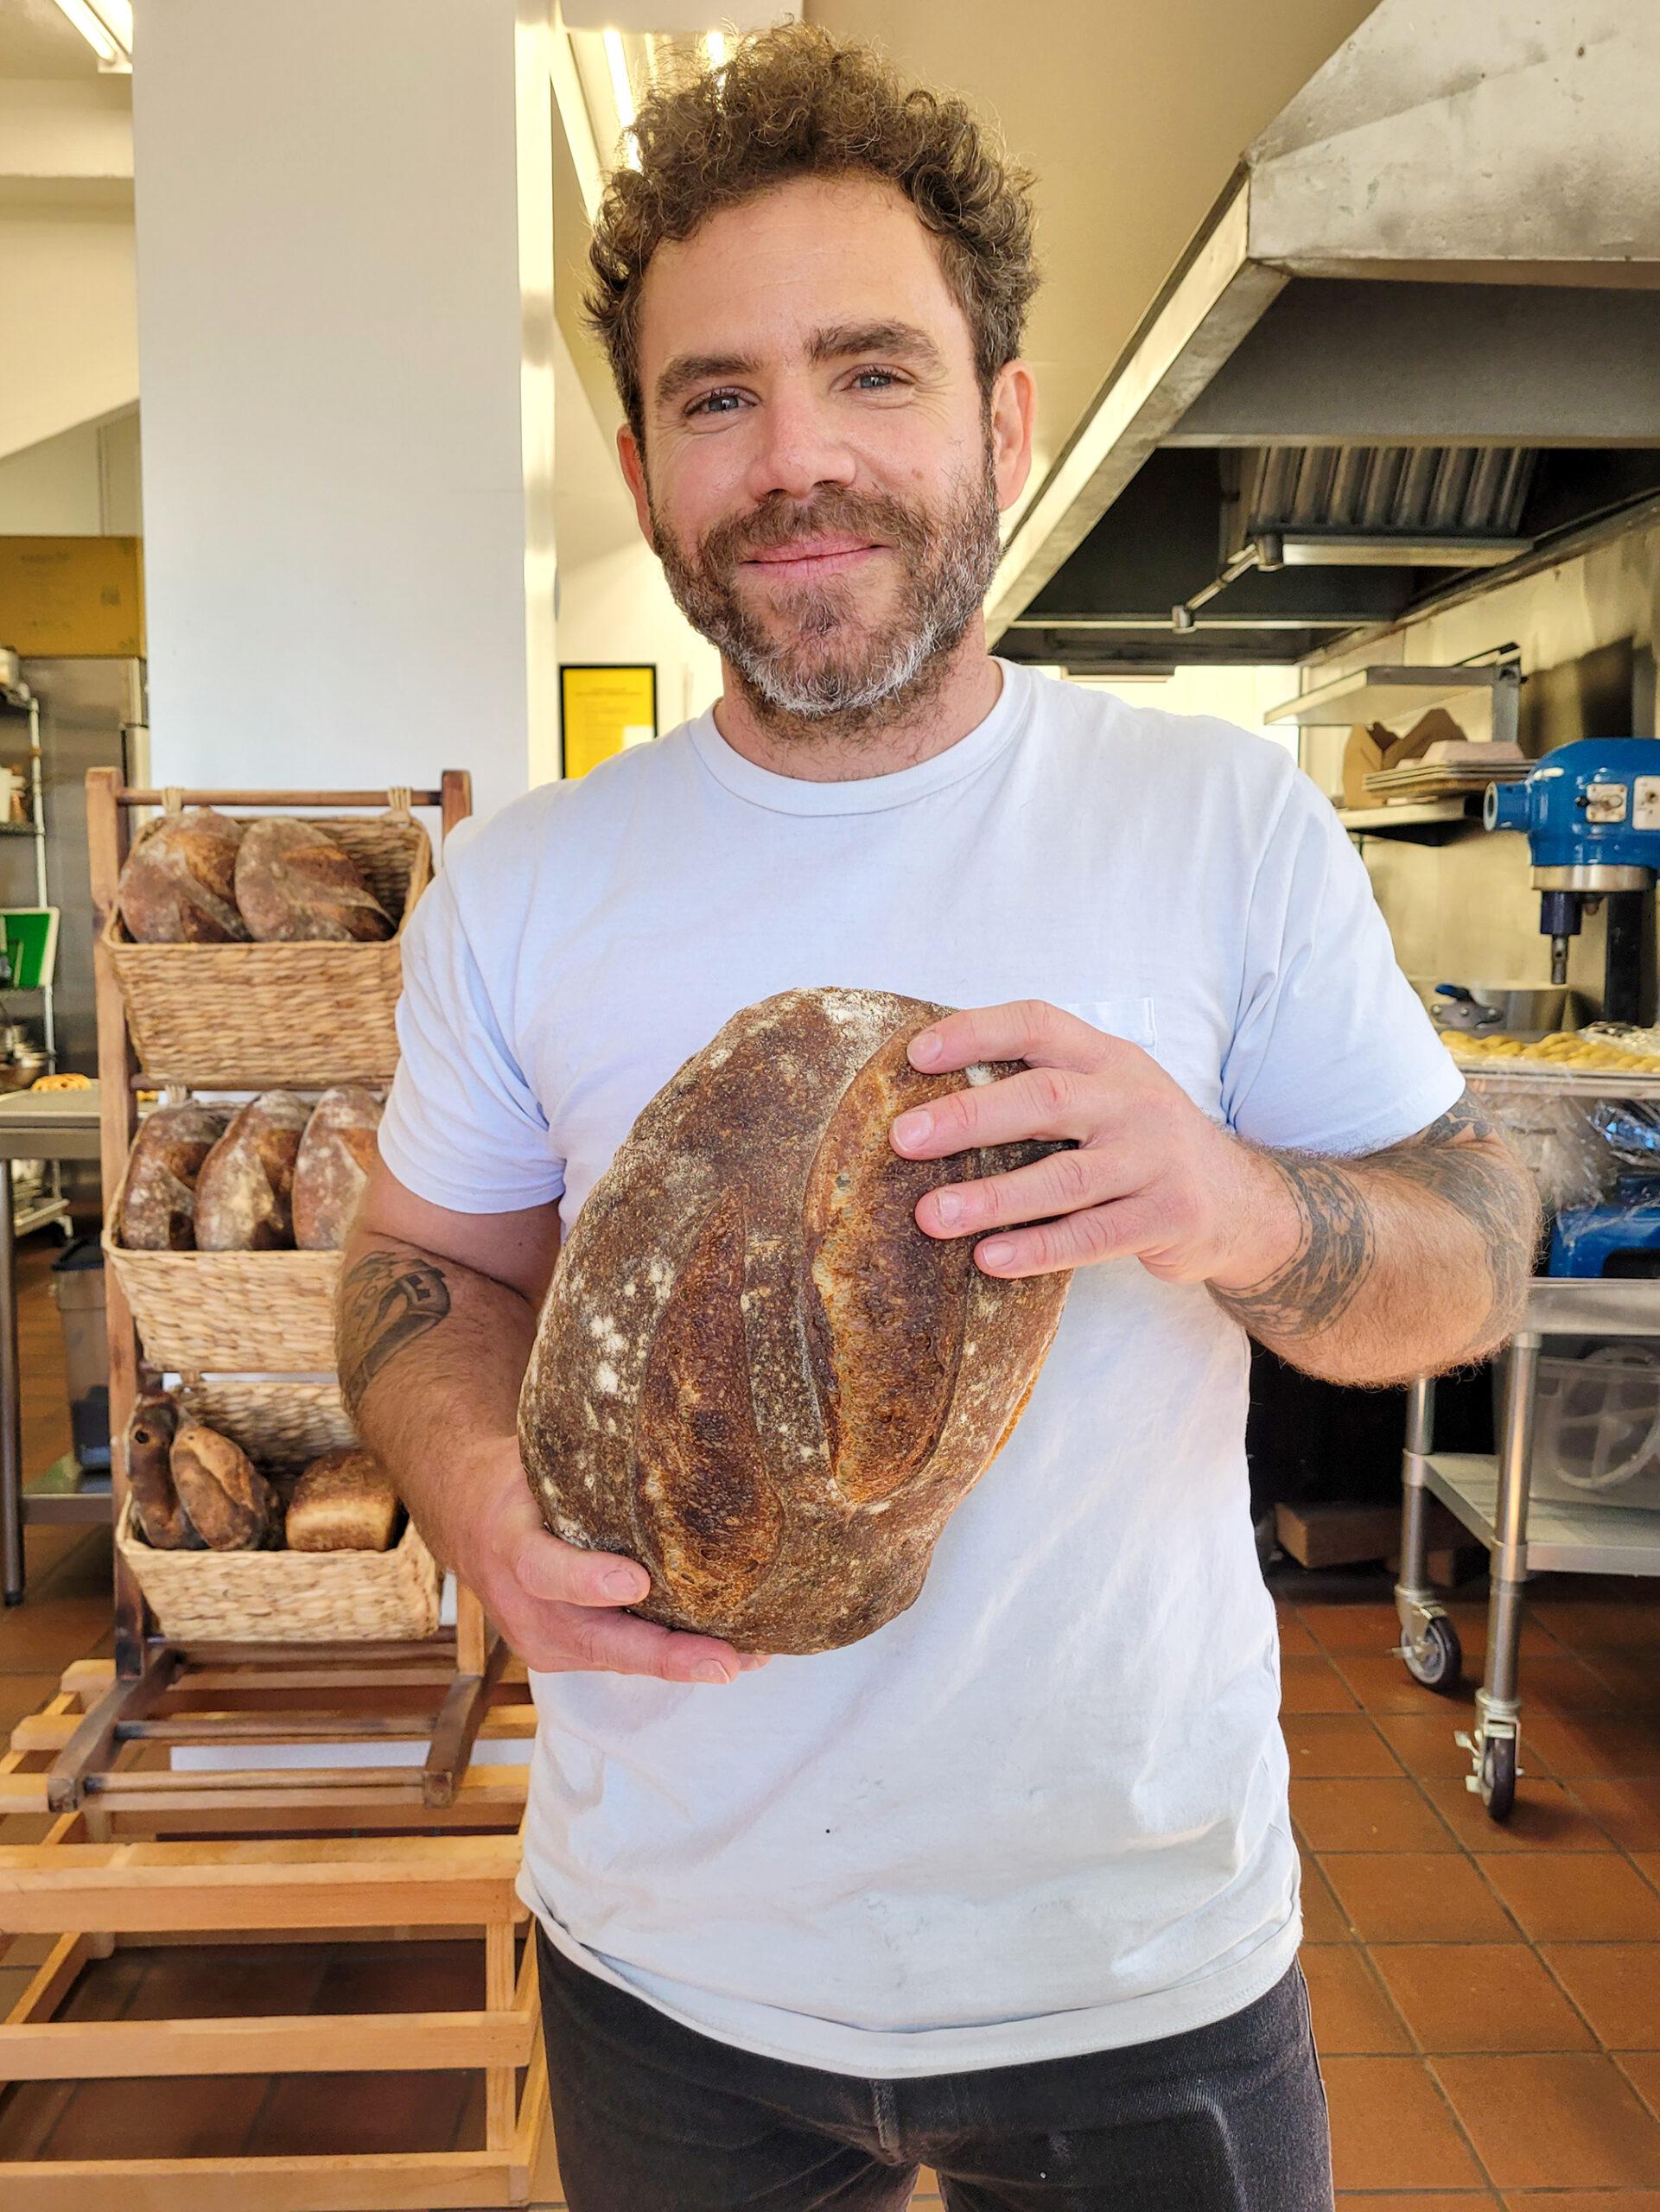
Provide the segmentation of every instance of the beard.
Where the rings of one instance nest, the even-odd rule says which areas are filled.
[[[989,439],[982,467],[975,475],[957,479],[938,506],[908,505],[894,497],[824,485],[805,502],[776,493],[747,514],[721,518],[689,550],[651,508],[656,545],[671,594],[691,626],[721,651],[758,721],[773,735],[806,739],[874,737],[919,710],[944,682],[952,656],[983,605],[1001,553],[997,498]],[[892,610],[874,621],[861,615],[853,583],[842,578],[773,588],[764,610],[745,601],[735,582],[737,569],[751,556],[832,532],[862,537],[892,549],[902,577]]]

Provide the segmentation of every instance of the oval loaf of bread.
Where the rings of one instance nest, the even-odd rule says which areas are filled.
[[[376,1132],[382,1115],[382,1104],[370,1090],[355,1085],[329,1089],[318,1101],[302,1138],[295,1173],[292,1203],[295,1242],[300,1249],[337,1249],[343,1243],[377,1156]]]
[[[172,1440],[169,1465],[178,1497],[190,1522],[208,1548],[217,1550],[256,1549],[262,1547],[271,1522],[272,1502],[270,1489],[243,1450],[231,1439],[203,1425],[189,1424],[179,1427]]]
[[[194,1249],[196,1187],[201,1167],[226,1128],[226,1117],[191,1101],[158,1107],[141,1125],[130,1155],[118,1222],[119,1242],[129,1249],[149,1251]]]
[[[267,1250],[292,1247],[291,1192],[300,1141],[311,1111],[304,1100],[288,1091],[262,1093],[239,1111],[203,1164],[197,1179],[195,1225],[197,1249],[206,1251]]]
[[[239,911],[234,886],[235,869],[245,824],[208,808],[163,817],[136,844],[122,869],[117,893],[120,915],[130,938],[139,943],[217,943],[247,939],[250,932]]]
[[[251,823],[237,858],[235,887],[238,906],[253,938],[258,942],[368,941],[390,938],[395,925],[340,843],[315,824],[302,820],[273,817]]]
[[[802,1654],[843,1645],[875,1630],[917,1598],[942,1527],[1014,1428],[1053,1338],[1071,1277],[995,1281],[974,1267],[971,1239],[932,1240],[916,1226],[913,1211],[927,1188],[1025,1164],[1054,1147],[1027,1143],[925,1163],[901,1160],[887,1140],[898,1113],[1011,1068],[927,1077],[909,1065],[909,1039],[948,1009],[879,992],[793,990],[741,1012],[645,1108],[562,1249],[520,1399],[520,1451],[549,1528],[565,1541],[636,1557],[652,1577],[645,1618],[728,1638],[739,1649]]]

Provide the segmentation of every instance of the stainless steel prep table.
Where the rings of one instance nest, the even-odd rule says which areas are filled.
[[[111,1516],[110,1497],[105,1492],[40,1499],[25,1498],[22,1488],[21,1383],[15,1269],[16,1242],[12,1215],[11,1164],[15,1160],[96,1160],[100,1156],[99,1090],[96,1082],[85,1090],[17,1092],[0,1096],[0,1573],[6,1605],[17,1604],[24,1595],[24,1523],[30,1520],[102,1522]]]
[[[1476,1727],[1457,1739],[1472,1754],[1470,1782],[1496,1821],[1507,1818],[1513,1802],[1520,1732],[1519,1648],[1524,1587],[1530,1570],[1660,1576],[1660,1513],[1642,1510],[1530,1501],[1535,1393],[1542,1338],[1561,1334],[1660,1337],[1660,1280],[1537,1278],[1531,1282],[1523,1327],[1511,1341],[1508,1377],[1497,1456],[1436,1454],[1433,1450],[1434,1379],[1419,1377],[1409,1388],[1404,1456],[1402,1554],[1396,1599],[1402,1634],[1399,1652],[1413,1675],[1430,1688],[1449,1689],[1458,1682],[1462,1662],[1456,1631],[1428,1583],[1426,1523],[1428,1498],[1438,1497],[1489,1550],[1491,1562],[1485,1680],[1476,1698]]]

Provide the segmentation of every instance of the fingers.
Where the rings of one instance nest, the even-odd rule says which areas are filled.
[[[1100,1081],[1052,1066],[1031,1067],[993,1083],[959,1089],[897,1116],[889,1135],[894,1150],[914,1159],[939,1158],[975,1148],[1036,1138],[1081,1140],[1099,1134],[1105,1107]]]
[[[957,1071],[982,1060],[1027,1059],[1085,1071],[1106,1065],[1114,1052],[1136,1050],[1044,1001],[1027,1000],[952,1014],[919,1033],[908,1047],[912,1065],[928,1072]]]
[[[1123,1160],[1094,1148],[1055,1152],[1041,1160],[1002,1174],[944,1186],[925,1194],[916,1207],[915,1220],[925,1233],[942,1239],[976,1234],[1007,1224],[1036,1222],[1046,1216],[1065,1214],[1123,1197],[1135,1186],[1135,1178]]]
[[[1003,1280],[1070,1269],[1111,1259],[1138,1255],[1161,1244],[1169,1229],[1161,1210],[1142,1195],[1071,1212],[1055,1221],[1036,1224],[989,1238],[976,1246],[974,1259],[983,1273]]]
[[[651,1676],[669,1682],[724,1686],[750,1669],[745,1663],[747,1658],[761,1659],[761,1655],[741,1655],[721,1639],[676,1630],[624,1615],[576,1611],[560,1623],[557,1643],[564,1656],[552,1662],[555,1668]]]
[[[643,1567],[622,1555],[584,1550],[555,1537],[538,1523],[523,1535],[509,1551],[508,1564],[520,1586],[529,1595],[542,1600],[587,1607],[623,1607],[641,1602],[650,1592],[650,1579]]]

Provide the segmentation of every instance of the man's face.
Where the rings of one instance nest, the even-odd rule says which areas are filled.
[[[833,723],[843,733],[884,727],[919,701],[976,617],[998,556],[998,509],[1017,495],[1029,464],[1029,378],[1007,370],[988,404],[976,375],[969,325],[946,286],[933,245],[902,194],[872,179],[798,180],[711,218],[687,241],[658,248],[643,285],[639,359],[646,429],[644,464],[625,432],[622,461],[671,586],[689,620],[721,649],[760,717],[779,729]]]

